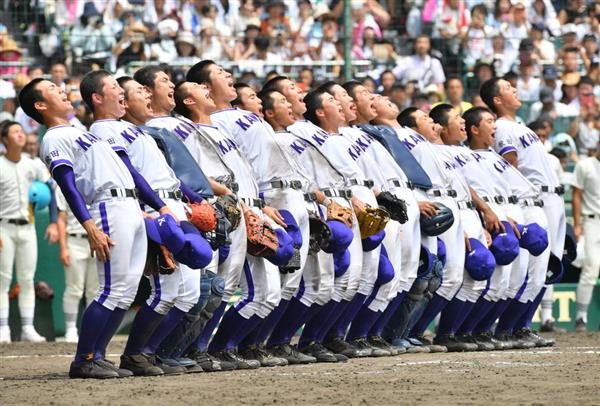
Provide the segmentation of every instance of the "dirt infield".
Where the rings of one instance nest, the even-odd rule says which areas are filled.
[[[486,352],[454,354],[406,354],[395,357],[353,360],[344,364],[320,364],[279,368],[263,368],[249,372],[243,371],[151,378],[136,378],[102,381],[69,380],[66,373],[74,348],[73,344],[60,343],[0,345],[0,405],[27,404],[106,404],[133,405],[156,404],[252,405],[267,404],[355,405],[364,404],[413,404],[426,402],[443,404],[600,404],[600,333],[570,334],[557,335],[557,347],[527,351]],[[109,348],[110,358],[116,360],[125,343],[121,338]]]

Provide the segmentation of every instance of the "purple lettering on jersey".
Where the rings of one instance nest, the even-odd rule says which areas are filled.
[[[417,144],[425,141],[425,140],[421,135],[414,133],[416,134],[411,134],[410,137],[415,144]]]
[[[510,165],[507,160],[501,159],[494,163],[494,167],[499,173],[503,173]]]
[[[225,138],[225,139],[218,142],[217,144],[220,150],[223,154],[225,154],[235,149],[237,149],[237,145],[231,140],[227,138]]]
[[[403,143],[401,144],[405,144],[404,145],[409,151],[413,149],[415,145],[411,143],[408,139],[404,139],[400,141]]]
[[[77,137],[79,138],[75,139],[76,144],[77,144],[85,151],[91,147],[91,143],[89,143],[83,140],[82,137]]]
[[[363,149],[361,150],[365,152],[369,145],[359,137],[356,141],[356,148],[358,148]]]
[[[137,128],[128,128],[123,131],[122,131],[120,135],[130,144],[138,138],[141,133]]]
[[[290,144],[290,148],[295,152],[298,154],[302,154],[305,150],[306,149],[297,142],[295,141]]]
[[[485,158],[478,153],[476,152],[472,152],[471,154],[476,161],[479,162],[481,160],[485,160]]]
[[[466,165],[466,161],[465,156],[461,154],[462,155],[456,155],[454,158],[454,159],[461,167],[465,165]]]
[[[318,136],[323,134],[317,133],[315,134],[313,134],[311,138],[320,146],[324,144],[325,140],[327,137],[322,138]]]
[[[244,131],[246,131],[250,126],[250,124],[248,124],[242,121],[242,118],[239,119],[234,122]]]
[[[191,132],[189,128],[185,125],[183,123],[179,125],[173,130],[175,134],[177,134],[183,140],[184,140],[189,136]]]
[[[351,146],[349,149],[348,147],[348,152],[350,156],[351,158],[352,156],[352,159],[356,161],[358,158],[358,156],[353,152],[353,148]]]

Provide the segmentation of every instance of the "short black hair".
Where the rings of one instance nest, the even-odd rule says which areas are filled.
[[[92,71],[86,74],[83,78],[80,85],[80,91],[82,99],[90,111],[94,112],[94,108],[92,100],[92,95],[95,93],[103,95],[103,83],[104,78],[110,76],[109,72],[105,70],[95,70],[97,71]]]
[[[482,100],[488,107],[492,112],[496,113],[498,112],[493,100],[495,96],[496,98],[500,93],[500,89],[498,83],[503,78],[495,77],[484,82],[480,88],[480,96]]]
[[[537,130],[544,129],[547,125],[551,123],[549,122],[551,121],[540,118],[538,118],[527,125],[528,128],[535,132]]]
[[[558,147],[554,147],[550,152],[550,154],[554,155],[556,158],[561,159],[567,158],[567,153],[562,148]]]
[[[333,93],[332,88],[338,84],[337,82],[330,80],[322,83],[322,84],[318,86],[317,90],[322,91],[320,92],[325,92],[329,93],[333,95]]]
[[[398,115],[397,120],[401,126],[411,128],[416,130],[417,126],[416,119],[413,114],[419,109],[415,107],[409,107],[405,109]]]
[[[231,105],[235,107],[236,106],[241,106],[243,103],[241,99],[241,95],[240,90],[245,88],[249,88],[252,89],[252,87],[248,84],[243,82],[239,82],[234,84],[234,87],[236,91],[237,96],[236,97],[232,102],[231,100]]]
[[[482,4],[478,4],[474,6],[473,6],[471,10],[471,15],[478,11],[484,15],[485,16],[489,15],[488,14],[488,11],[486,6]]]
[[[508,71],[503,77],[503,79],[509,81],[513,80],[517,80],[519,76],[516,72],[512,71]]]
[[[19,125],[20,126],[21,124],[15,121],[11,120],[5,120],[1,122],[0,123],[0,138],[3,138],[8,136],[8,134],[9,128],[15,125]]]
[[[191,112],[184,102],[184,99],[189,96],[189,92],[185,92],[183,85],[188,82],[182,81],[175,85],[174,92],[174,98],[175,104],[174,111],[178,114],[187,118],[190,118]]]
[[[488,108],[482,107],[472,107],[463,113],[462,117],[465,121],[465,125],[467,136],[468,142],[470,142],[472,137],[472,132],[471,127],[474,126],[478,127],[482,119],[484,113],[488,113],[492,114]]]
[[[444,88],[447,89],[448,87],[449,82],[452,80],[458,80],[461,84],[462,86],[462,79],[457,75],[450,75],[446,78],[446,82],[444,84]]]
[[[125,99],[128,99],[128,92],[125,88],[125,84],[131,81],[134,81],[133,77],[129,76],[122,76],[118,78],[117,81],[120,87],[124,89],[125,93]]]
[[[272,94],[276,92],[280,93],[277,89],[273,88],[269,89],[263,89],[258,93],[258,97],[261,99],[262,103],[263,114],[267,110],[273,110],[273,104],[274,106]]]
[[[213,60],[204,60],[197,63],[191,67],[188,71],[186,75],[186,81],[195,82],[195,83],[204,84],[202,83],[210,84],[210,72],[208,68],[212,65],[217,65]]]
[[[578,89],[581,85],[587,84],[593,87],[595,86],[595,82],[588,76],[582,76],[579,81],[577,85]]]
[[[39,101],[44,101],[44,99],[41,91],[37,89],[37,85],[41,82],[48,79],[40,78],[35,78],[22,88],[19,94],[19,104],[22,108],[25,113],[30,117],[40,124],[44,124],[43,117],[39,111],[35,107],[35,103]]]
[[[579,53],[579,49],[576,47],[568,47],[563,50],[564,53]]]
[[[448,113],[454,109],[452,105],[444,103],[439,104],[430,110],[429,115],[435,123],[442,125],[444,127],[448,127]]]
[[[261,92],[269,90],[276,90],[280,92],[282,92],[282,87],[281,82],[284,80],[290,79],[286,76],[282,75],[278,75],[266,82],[263,86]]]
[[[318,126],[320,123],[315,111],[323,108],[323,96],[327,91],[319,88],[306,94],[303,100],[306,106],[306,111],[304,114],[304,118],[309,121]]]
[[[355,80],[351,80],[349,81],[344,83],[342,86],[353,99],[355,99],[355,88],[358,86],[362,86],[363,84],[359,81]]]
[[[161,72],[168,74],[163,67],[158,65],[151,65],[143,67],[134,73],[133,78],[142,85],[154,89],[154,82],[158,73]]]

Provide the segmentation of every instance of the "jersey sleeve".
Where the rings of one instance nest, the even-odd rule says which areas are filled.
[[[517,152],[517,149],[512,139],[509,128],[502,127],[498,126],[495,136],[496,140],[494,147],[494,150],[500,155],[504,155],[510,152]]]
[[[56,136],[53,134],[49,136],[48,135],[43,139],[41,147],[41,154],[44,162],[52,174],[52,172],[59,166],[65,165],[73,167],[74,157],[72,146],[66,138]]]
[[[33,163],[35,171],[35,179],[45,183],[51,178],[50,174],[48,170],[44,165],[43,162],[36,157],[34,160],[33,158]]]
[[[576,165],[572,182],[572,186],[578,189],[583,190],[585,181],[585,169],[583,163],[586,161],[581,161]]]
[[[55,190],[55,194],[57,203],[57,207],[59,211],[66,212],[68,207],[68,205],[64,196],[59,186]]]

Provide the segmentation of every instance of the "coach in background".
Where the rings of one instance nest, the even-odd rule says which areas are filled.
[[[591,301],[594,288],[599,275],[600,267],[600,257],[597,252],[600,247],[600,141],[595,154],[579,162],[576,167],[573,188],[573,203],[574,230],[578,241],[583,235],[585,258],[577,289],[576,298],[577,311],[576,316],[575,330],[579,332],[586,331],[588,307]]]

